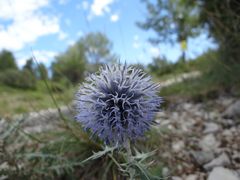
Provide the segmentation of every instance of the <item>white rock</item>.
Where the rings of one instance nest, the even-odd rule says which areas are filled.
[[[199,144],[202,150],[205,151],[211,151],[215,150],[219,147],[220,143],[218,142],[213,134],[209,134],[205,136],[200,140]]]
[[[7,162],[4,162],[0,164],[0,170],[9,169],[10,166],[9,165]]]
[[[214,120],[218,118],[219,116],[220,118],[220,114],[218,112],[214,111],[209,113],[209,118],[212,120]]]
[[[221,119],[221,125],[222,123],[224,127],[231,127],[235,125],[236,123],[237,122],[232,119]]]
[[[236,172],[240,178],[240,169],[239,169],[237,170],[236,171]]]
[[[180,124],[181,128],[182,131],[185,132],[189,132],[190,129],[194,129],[192,128],[194,124],[194,123],[190,121],[186,121],[186,117],[185,120],[184,118],[185,122],[183,122]]]
[[[212,133],[216,132],[220,130],[219,125],[215,123],[205,123],[204,126],[205,124],[205,128],[203,132],[203,133],[207,134],[208,133]]]
[[[202,111],[198,110],[198,111],[193,112],[194,115],[200,117],[204,117],[205,113]]]
[[[185,180],[198,180],[198,175],[192,174],[190,175],[188,175]]]
[[[240,117],[240,100],[237,101],[229,106],[223,113],[223,116],[226,117]]]
[[[204,167],[206,170],[210,170],[215,167],[222,166],[227,166],[231,164],[229,163],[231,163],[229,158],[226,153],[224,153],[222,154],[215,159],[214,159],[210,162],[208,164],[204,165]]]
[[[233,135],[231,130],[227,129],[223,131],[222,134],[224,136],[232,137]]]
[[[7,124],[5,120],[4,119],[0,119],[0,132],[4,132],[6,130]]]
[[[173,142],[172,144],[172,148],[174,152],[179,152],[183,149],[185,145],[184,141],[179,141],[177,142]]]
[[[208,180],[239,180],[239,178],[237,174],[237,173],[234,172],[228,169],[221,167],[216,167],[216,169],[215,167],[209,175]]]
[[[230,105],[233,101],[233,99],[227,98],[221,98],[217,101],[220,101],[217,103],[219,103],[224,106],[225,106],[225,107]]]
[[[213,159],[214,159],[214,153],[212,152],[198,151],[195,151],[191,152],[191,153],[193,157],[197,162],[198,164],[202,165],[209,162]]]
[[[179,119],[179,113],[175,112],[173,112],[172,115],[172,119],[178,121]]]
[[[0,175],[0,180],[7,180],[8,178],[8,176],[2,175]]]
[[[167,118],[167,114],[165,112],[161,111],[162,112],[158,112],[156,115],[156,117],[161,119],[162,118]]]
[[[166,126],[170,124],[171,124],[170,120],[164,120],[160,121],[160,123],[161,126]]]
[[[182,180],[182,178],[177,176],[172,176],[172,178],[170,179],[175,180]]]
[[[165,167],[164,167],[162,170],[162,175],[165,177],[169,176],[169,171],[170,173],[169,168]]]
[[[183,109],[187,111],[188,111],[192,108],[192,104],[188,103],[184,103],[183,105]]]

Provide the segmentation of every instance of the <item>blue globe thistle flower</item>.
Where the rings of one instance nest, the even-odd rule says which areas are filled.
[[[144,135],[144,134],[154,122],[155,113],[159,110],[162,99],[157,95],[159,91],[159,85],[152,82],[150,77],[145,74],[142,70],[124,65],[116,64],[118,65],[105,66],[101,68],[99,74],[93,74],[86,78],[86,82],[82,84],[79,90],[76,94],[76,108],[78,113],[75,119],[80,122],[86,130],[90,130],[94,136],[97,136],[107,144],[122,144],[129,139],[130,140],[134,140]]]

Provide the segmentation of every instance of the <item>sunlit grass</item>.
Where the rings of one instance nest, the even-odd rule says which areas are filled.
[[[37,90],[25,90],[13,88],[2,85],[0,85],[0,100],[1,98],[0,105],[0,116],[3,117],[9,117],[16,114],[25,113],[34,111],[38,111],[44,109],[51,108],[55,108],[55,106],[46,88],[42,82],[38,82]],[[53,94],[59,106],[63,105],[67,105],[73,100],[75,92],[75,88],[71,87],[70,88],[66,88],[63,92],[53,92]]]

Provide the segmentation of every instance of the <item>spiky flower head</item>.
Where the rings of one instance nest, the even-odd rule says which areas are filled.
[[[96,135],[107,144],[122,144],[127,140],[134,140],[144,135],[145,131],[149,130],[150,126],[154,123],[154,118],[156,113],[160,107],[161,99],[158,95],[159,89],[159,85],[152,82],[150,77],[146,75],[143,71],[130,66],[117,64],[109,66],[107,65],[101,68],[99,73],[90,75],[82,85],[76,95],[76,106],[78,113],[75,119],[80,122],[86,130],[90,130],[94,136]]]

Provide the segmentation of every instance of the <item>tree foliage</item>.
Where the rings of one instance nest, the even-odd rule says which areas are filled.
[[[48,78],[48,71],[46,67],[43,63],[39,63],[37,67],[37,74],[36,74],[38,79],[43,80],[47,80]]]
[[[177,42],[186,41],[188,37],[193,37],[197,35],[198,31],[199,15],[197,7],[196,8],[197,3],[196,1],[186,0],[158,0],[154,3],[149,0],[141,0],[145,3],[147,11],[147,16],[144,22],[138,22],[137,25],[145,30],[153,30],[157,35],[156,37],[150,38],[150,42],[154,43],[158,43],[162,41],[172,42],[179,41]]]
[[[2,84],[16,88],[29,89],[36,89],[36,84],[37,80],[35,74],[34,64],[32,59],[28,59],[22,70],[19,70],[15,61],[15,59],[12,52],[7,50],[2,50],[0,53],[0,81]]]
[[[34,74],[34,68],[35,70],[33,59],[32,58],[28,58],[30,59],[26,60],[26,62],[24,66],[23,67],[24,70],[28,70],[29,71],[33,74]]]
[[[90,33],[81,39],[80,38],[80,43],[82,43],[85,49],[85,55],[87,59],[88,63],[87,68],[88,71],[93,72],[97,71],[99,67],[101,64],[115,62],[117,58],[116,55],[112,54],[112,49],[113,45],[111,41],[108,39],[106,35],[100,32],[95,32],[97,33]]]
[[[89,62],[97,64],[104,63],[111,61],[112,57],[111,55],[112,43],[106,36],[106,35],[100,32],[96,32],[98,33],[90,33],[88,34],[79,41],[84,45],[85,49],[85,54],[89,61]]]
[[[160,76],[164,74],[171,73],[173,68],[173,65],[164,58],[154,58],[152,64],[151,62],[148,66],[149,71],[159,76]]]
[[[90,33],[80,39],[64,53],[56,57],[56,61],[52,65],[53,75],[53,79],[58,81],[64,77],[68,79],[73,83],[77,83],[83,80],[84,75],[84,71],[88,68],[89,71],[96,71],[100,64],[105,63],[112,61],[115,57],[111,53],[112,44],[108,38],[102,33],[96,32],[98,33]]]
[[[85,67],[86,63],[86,59],[84,51],[84,47],[82,43],[81,42],[77,42],[76,44],[68,48],[66,52],[57,56],[55,62],[53,62],[52,66],[53,76],[53,80],[58,81],[59,81],[64,78],[66,78],[72,82],[73,83],[77,83],[83,79],[84,75]]]
[[[0,71],[4,71],[8,69],[13,69],[17,70],[18,69],[16,64],[15,59],[12,53],[13,52],[11,52],[7,50],[2,50],[0,53]]]
[[[20,70],[9,69],[2,73],[0,75],[0,82],[1,82],[6,85],[9,86],[16,88],[27,89],[36,89],[36,78],[34,78],[29,70],[24,70],[20,71]]]
[[[220,58],[225,62],[229,63],[240,63],[240,50],[239,52],[240,44],[240,36],[239,31],[240,33],[240,1],[236,0],[220,0],[222,1],[214,0],[200,0],[201,4],[201,17],[202,23],[208,27],[210,33],[215,39],[219,45]]]
[[[195,1],[187,0],[158,0],[154,1],[148,0],[141,0],[145,3],[147,11],[147,16],[144,22],[138,22],[138,26],[146,30],[153,30],[157,36],[150,39],[150,41],[154,43],[158,43],[162,41],[173,42],[186,42],[187,38],[196,36],[203,30],[208,30],[209,34],[214,38],[219,45],[219,50],[220,58],[223,62],[240,63],[240,53],[239,49],[240,45],[240,34],[239,36],[240,28],[240,2],[237,0],[221,0],[223,1],[215,0],[199,0]]]

